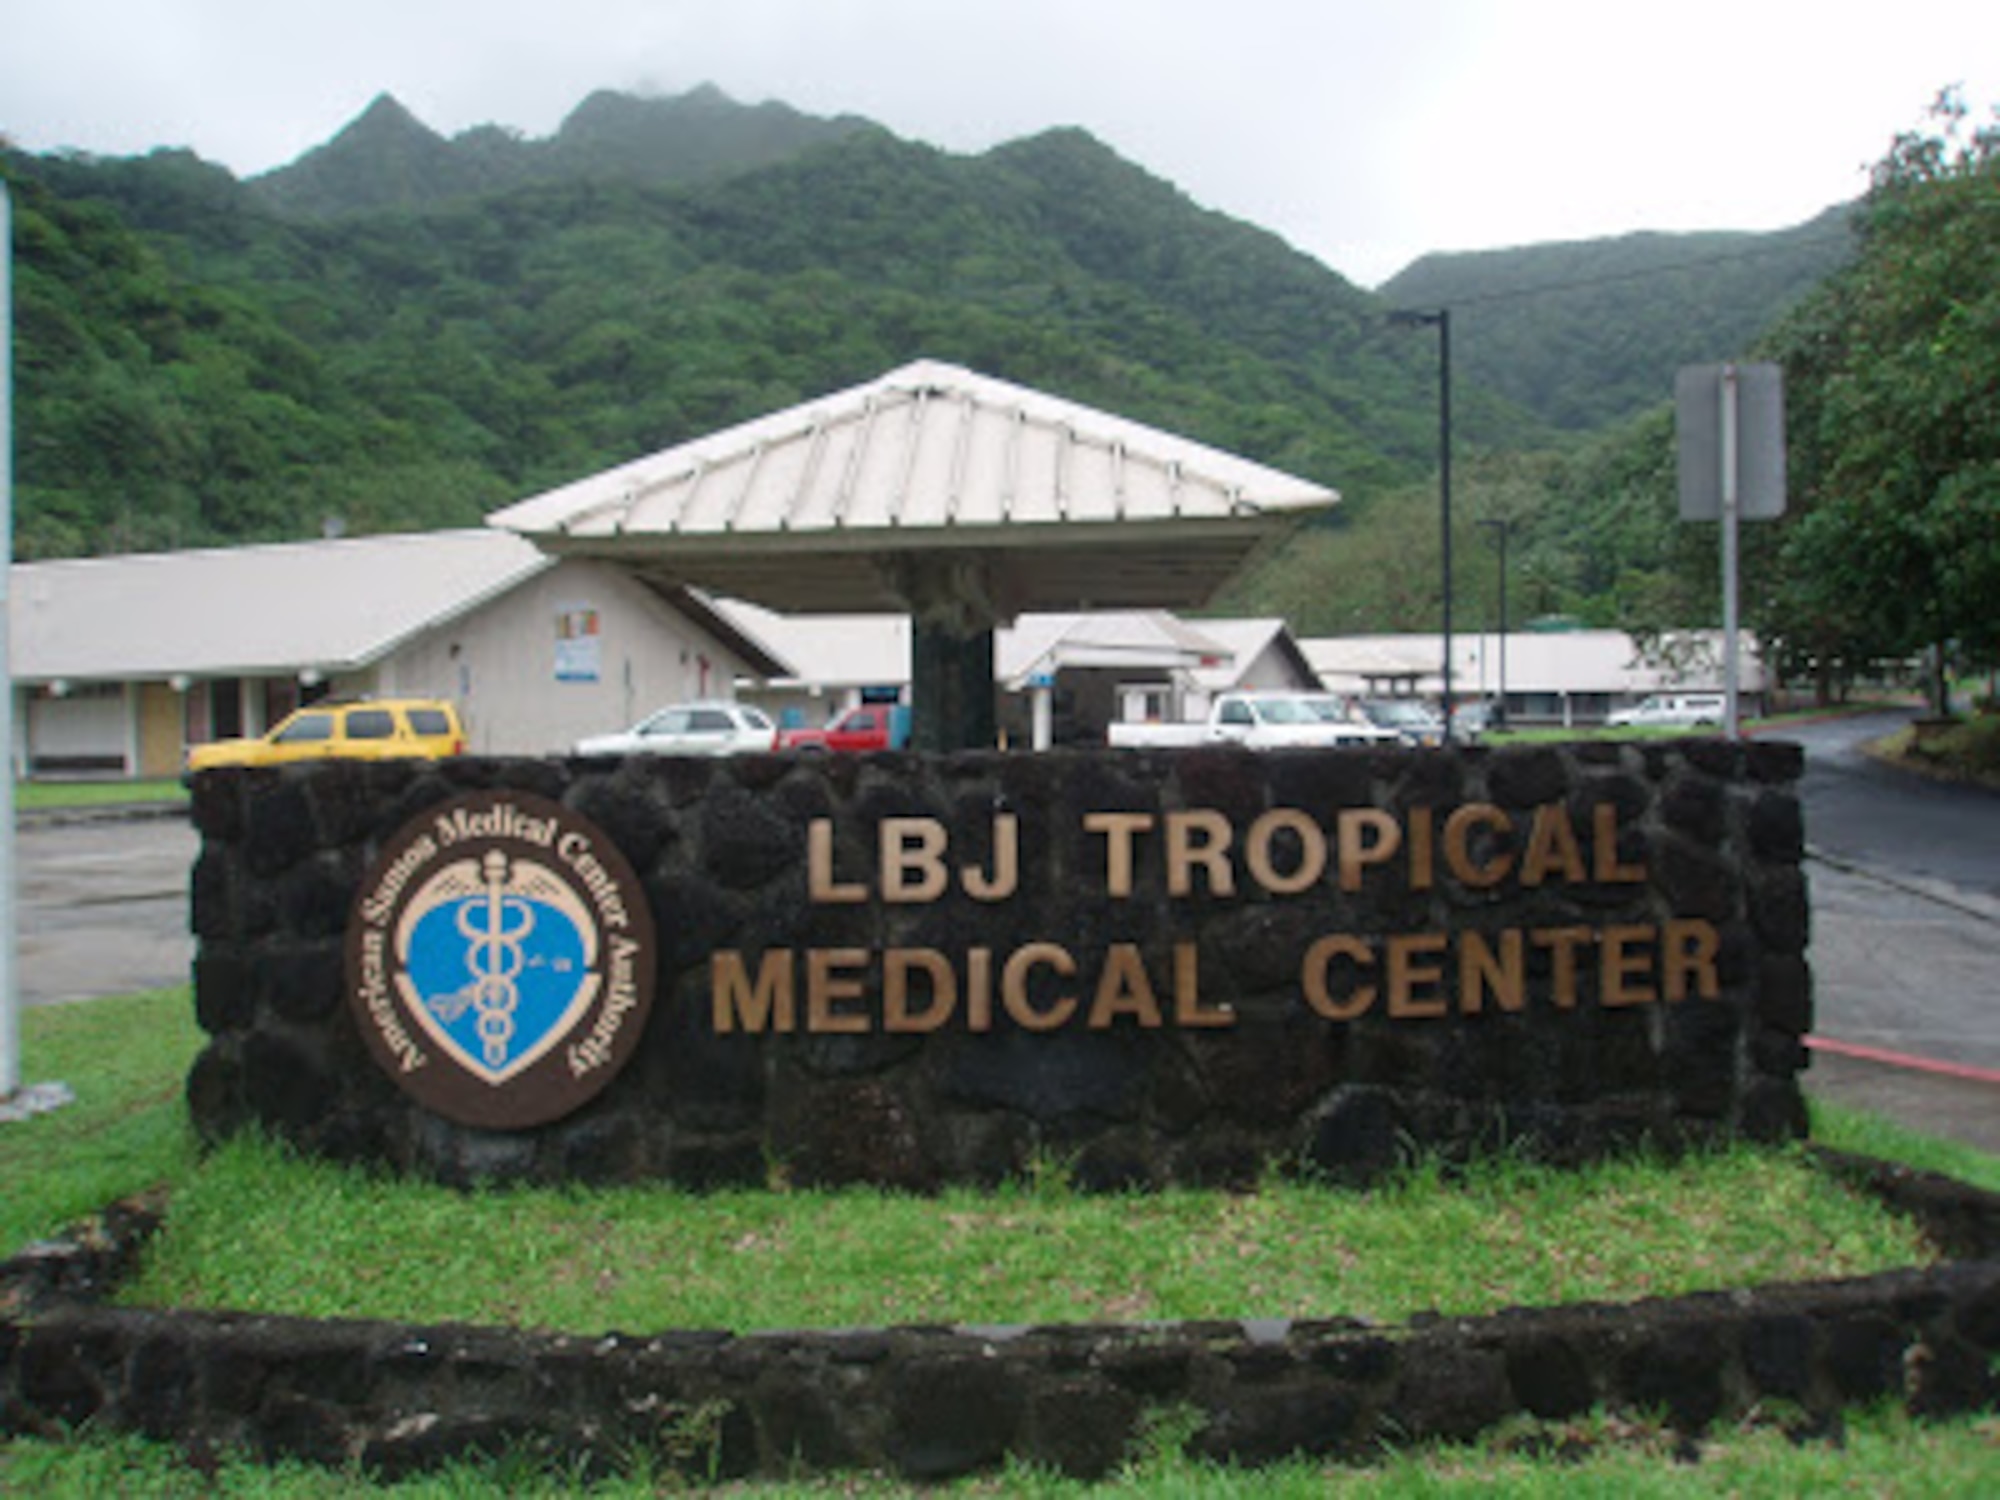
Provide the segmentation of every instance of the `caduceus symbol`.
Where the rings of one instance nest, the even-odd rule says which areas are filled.
[[[514,1013],[519,997],[516,980],[525,963],[523,945],[536,923],[531,903],[505,893],[506,857],[498,851],[488,851],[482,862],[484,900],[466,901],[457,914],[458,931],[468,942],[467,963],[473,977],[466,993],[476,1011],[476,1026],[488,1067],[502,1067],[515,1029]]]

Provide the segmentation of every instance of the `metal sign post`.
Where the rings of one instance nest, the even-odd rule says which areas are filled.
[[[12,465],[12,321],[11,288],[12,253],[11,198],[7,183],[0,179],[0,662],[8,665],[6,692],[0,703],[0,742],[6,746],[7,774],[0,778],[0,1106],[12,1101],[21,1089],[20,1026],[16,950],[14,799],[14,697],[11,667]]]
[[[1717,520],[1721,527],[1726,734],[1733,740],[1740,735],[1739,706],[1740,661],[1738,528],[1741,520],[1775,519],[1784,513],[1786,481],[1782,373],[1776,364],[1729,364],[1682,368],[1676,378],[1677,449],[1681,520]]]
[[[1739,591],[1738,534],[1741,490],[1738,480],[1738,368],[1733,364],[1723,365],[1719,381],[1719,413],[1720,441],[1719,480],[1721,491],[1721,551],[1723,603],[1725,702],[1725,734],[1731,741],[1740,737],[1739,692],[1738,609]]]
[[[11,571],[13,558],[12,471],[12,246],[11,199],[7,183],[0,178],[0,663],[8,666],[5,694],[0,695],[0,743],[5,745],[7,768],[0,780],[0,1125],[70,1103],[74,1096],[64,1083],[45,1083],[27,1089],[22,1086],[15,830],[16,716],[11,667]]]

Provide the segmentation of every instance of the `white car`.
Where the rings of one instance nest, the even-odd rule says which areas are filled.
[[[1308,711],[1326,723],[1338,726],[1348,743],[1371,744],[1399,744],[1402,737],[1393,730],[1380,727],[1367,717],[1356,703],[1339,694],[1328,692],[1300,694],[1300,701]]]
[[[661,709],[625,731],[583,738],[574,746],[574,753],[587,756],[647,754],[694,756],[714,756],[774,751],[778,731],[773,721],[758,708],[730,700],[715,700],[676,705]]]
[[[1688,694],[1659,694],[1650,696],[1634,707],[1608,713],[1605,722],[1608,727],[1654,727],[1717,726],[1722,723],[1725,712],[1725,699],[1723,694],[1692,693]]]
[[[1376,698],[1361,700],[1361,711],[1377,727],[1391,731],[1407,746],[1436,747],[1444,743],[1444,725],[1442,719],[1423,702],[1407,698]]]

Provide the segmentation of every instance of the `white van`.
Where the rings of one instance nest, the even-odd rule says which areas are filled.
[[[1608,727],[1688,726],[1720,726],[1725,715],[1725,695],[1718,693],[1673,693],[1650,695],[1638,705],[1609,713],[1605,722]]]

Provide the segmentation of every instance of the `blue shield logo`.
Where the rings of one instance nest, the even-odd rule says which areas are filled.
[[[495,1087],[518,1075],[560,1042],[590,1007],[602,983],[597,927],[569,884],[539,862],[495,851],[445,865],[415,892],[396,927],[395,948],[401,967],[396,979],[410,1011],[434,1041],[471,1075]]]

